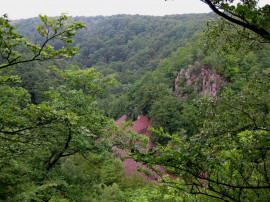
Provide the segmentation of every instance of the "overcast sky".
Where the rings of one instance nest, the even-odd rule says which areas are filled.
[[[92,16],[101,15],[130,14],[153,15],[181,14],[186,13],[201,13],[210,12],[208,6],[198,0],[171,0],[167,1],[163,0],[1,0],[0,11],[0,15],[7,13],[10,19],[17,19],[35,17],[39,14],[45,14],[51,16],[56,16],[62,13],[66,13],[72,16]]]
[[[36,17],[40,14],[45,14],[49,16],[57,16],[62,13],[66,13],[72,16],[87,16],[106,15],[104,16],[119,14],[129,14],[152,15],[157,15],[159,16],[173,14],[196,13],[203,13],[211,11],[207,5],[203,3],[199,0],[167,0],[169,1],[161,0],[1,0],[0,9],[0,16],[7,13],[10,19],[20,19],[25,18]],[[270,0],[260,0],[261,4],[270,3]]]

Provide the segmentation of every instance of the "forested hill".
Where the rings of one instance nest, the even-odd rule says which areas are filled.
[[[95,67],[97,70],[106,75],[116,73],[119,75],[118,79],[121,83],[126,84],[132,83],[146,72],[151,71],[157,68],[161,61],[182,45],[196,32],[202,32],[204,21],[210,18],[211,14],[189,14],[187,15],[175,15],[160,17],[132,15],[119,15],[107,17],[100,16],[96,17],[75,17],[74,21],[81,21],[87,26],[85,29],[78,31],[74,40],[74,45],[80,47],[79,55],[70,59],[71,64],[79,65],[80,68],[86,68]],[[35,27],[39,22],[38,18],[15,21],[14,24],[19,24],[18,31],[34,41],[38,39]],[[53,45],[57,49],[61,48],[63,44],[59,41],[55,41]]]
[[[87,25],[87,29],[78,34],[75,43],[81,47],[81,53],[79,57],[75,57],[73,61],[83,68],[94,66],[100,71],[105,74],[109,73],[119,73],[119,78],[122,83],[132,83],[147,71],[152,71],[157,67],[161,60],[168,56],[180,46],[197,31],[201,31],[203,22],[207,19],[209,19],[209,15],[193,14],[195,15],[180,15],[161,17],[137,16],[128,16],[122,15],[110,17],[84,18],[75,18],[75,20],[81,20]]]
[[[53,18],[42,15],[37,18],[14,21],[10,21],[6,15],[0,18],[0,196],[0,201],[201,201],[269,201],[270,177],[270,127],[270,45],[269,30],[270,8],[268,4],[261,8],[257,7],[258,0],[242,1],[236,5],[234,1],[221,0],[205,1],[205,3],[220,10],[212,10],[222,17],[217,19],[213,14],[174,15],[161,17],[121,15],[106,17],[81,17],[69,18],[65,15]],[[136,174],[129,176],[124,171],[122,163],[115,155],[115,147],[123,150],[131,158],[146,165],[158,174],[163,175],[156,168],[157,164],[177,178],[173,180],[164,176],[158,185],[147,182]],[[145,131],[146,127],[129,130],[131,121],[142,115],[145,121],[141,126],[152,126],[146,136],[135,133]],[[114,121],[123,116],[128,121],[119,128]],[[150,139],[156,145],[148,150],[144,148]],[[152,174],[141,168],[137,168],[147,175]],[[207,28],[203,22],[213,17],[215,18],[207,22]]]
[[[237,77],[250,77],[256,70],[267,67],[269,63],[266,50],[255,53],[251,51],[245,55],[237,53],[233,54],[218,55],[216,49],[208,50],[203,47],[205,42],[202,33],[205,27],[205,22],[215,16],[211,14],[197,14],[175,15],[160,17],[132,15],[119,15],[106,17],[102,16],[92,17],[76,17],[72,20],[80,21],[86,25],[84,29],[77,31],[73,45],[79,47],[79,54],[69,59],[61,59],[23,65],[15,70],[22,78],[22,86],[28,90],[32,96],[32,102],[39,103],[44,100],[44,92],[51,86],[56,86],[54,75],[50,75],[47,70],[47,66],[54,65],[62,70],[76,64],[81,70],[93,67],[104,75],[115,74],[119,84],[118,88],[113,88],[99,100],[98,105],[112,118],[116,119],[125,114],[135,119],[140,114],[148,115],[155,126],[176,130],[184,124],[187,131],[196,130],[192,125],[195,121],[187,121],[183,111],[179,109],[179,103],[174,95],[175,80],[181,68],[187,68],[191,71],[200,72],[201,65],[221,75],[237,88]],[[18,31],[34,41],[40,41],[39,35],[34,28],[40,23],[39,17],[25,20],[14,21],[13,24],[19,24]],[[175,94],[193,94],[192,98],[196,97],[196,92],[202,84],[198,82],[195,89],[189,86],[181,86],[182,91]],[[63,47],[63,42],[53,40],[52,44],[56,50]],[[165,109],[171,107],[171,112]],[[162,103],[162,107],[157,104]],[[168,106],[164,107],[166,102]]]

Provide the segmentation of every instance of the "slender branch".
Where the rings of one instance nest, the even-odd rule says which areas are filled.
[[[54,154],[57,154],[57,155],[53,161],[51,162],[52,157],[53,159],[54,153],[50,158],[48,162],[47,171],[48,171],[53,167],[54,167],[56,163],[60,160],[60,158],[64,156],[64,152],[68,149],[70,141],[72,140],[72,135],[70,127],[69,126],[68,132],[68,134],[69,132],[68,137],[65,143],[64,147],[61,152],[57,152]]]
[[[54,120],[47,120],[43,122],[39,122],[34,125],[34,126],[23,128],[17,130],[9,131],[0,130],[0,134],[1,133],[9,135],[16,135],[16,134],[27,130],[31,130],[36,128],[40,126],[46,126],[48,124],[53,124],[54,122]]]
[[[78,150],[74,151],[70,153],[66,154],[62,154],[62,157],[65,157],[73,155],[79,152],[81,150]]]
[[[265,159],[266,161],[266,156],[267,154],[261,150],[260,151],[261,155],[263,159],[263,163],[264,175],[263,175],[267,183],[270,185],[270,181],[268,176],[267,167],[266,169],[266,164]]]
[[[178,184],[179,183],[169,182],[163,181],[163,183],[170,184],[176,184],[176,186],[168,185],[170,187],[175,188],[190,194],[199,195],[204,195],[212,198],[219,199],[224,201],[228,201],[229,200],[225,200],[223,196],[222,197],[215,195],[209,194],[211,193],[202,192],[202,190],[200,190],[196,189],[199,191],[193,191],[194,187],[194,186],[198,186],[197,187],[201,185],[194,183],[196,184],[185,184],[185,186],[192,186],[191,189],[192,190],[187,190],[179,187]],[[201,187],[204,188],[206,187]]]
[[[184,171],[185,172],[190,174],[196,178],[205,180],[209,182],[214,183],[218,185],[227,186],[225,187],[236,189],[269,189],[270,187],[270,185],[262,186],[256,185],[258,186],[247,186],[235,185],[222,182],[211,179],[209,177],[203,176],[199,174],[197,173],[199,172],[193,172],[187,169],[181,168],[177,166],[173,165],[165,165],[167,166]]]
[[[253,41],[255,40],[259,42],[260,43],[270,43],[266,41],[262,41],[257,38],[253,37],[252,37],[249,35],[245,35],[239,31],[235,24],[229,24],[232,25],[235,30],[236,30],[237,34],[241,36],[250,40],[254,40]]]
[[[49,31],[47,34],[46,39],[42,44],[41,48],[40,49],[32,58],[24,60],[16,61],[22,56],[19,56],[11,61],[9,60],[9,56],[6,58],[4,58],[8,60],[8,63],[0,67],[0,69],[6,68],[6,67],[18,64],[31,62],[34,61],[43,61],[51,59],[54,59],[52,58],[38,58],[41,54],[44,49],[46,44],[48,44],[48,42],[58,37],[67,33],[67,31],[65,30],[59,33],[58,32],[59,27],[53,35],[54,36],[49,37]],[[59,28],[62,24],[60,23]],[[11,50],[9,48],[10,52],[11,54]]]
[[[229,16],[223,12],[222,12],[213,4],[211,0],[200,0],[202,1],[208,5],[212,10],[214,12],[220,16],[231,22],[241,26],[250,30],[259,35],[270,43],[270,33],[266,30],[263,28],[259,28],[256,26],[246,22],[241,21],[235,18]]]

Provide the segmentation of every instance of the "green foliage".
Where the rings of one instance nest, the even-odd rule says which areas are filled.
[[[65,15],[55,18],[44,17],[27,20],[17,21],[20,27],[13,26],[5,16],[1,18],[0,41],[1,60],[0,94],[0,200],[7,201],[173,201],[213,201],[217,199],[226,200],[267,201],[269,185],[269,90],[269,47],[260,45],[261,50],[255,50],[247,46],[251,41],[235,35],[235,31],[228,32],[232,25],[219,24],[219,30],[209,26],[209,38],[220,45],[220,48],[208,49],[201,33],[202,21],[208,19],[212,14],[156,17],[136,16],[123,16],[86,18],[80,17],[69,21]],[[184,78],[181,82],[180,95],[189,94],[187,98],[178,98],[174,96],[176,75],[182,69],[189,69],[191,75],[200,73],[201,64],[223,75],[229,88],[217,98],[209,98],[197,99],[197,90],[187,85]],[[151,185],[137,174],[129,176],[124,172],[121,162],[111,155],[115,145],[122,149],[128,148],[127,154],[132,155],[136,154],[136,159],[150,165],[163,165],[166,170],[180,177],[176,181],[166,178],[162,186]],[[142,153],[149,138],[125,129],[131,125],[126,124],[119,130],[108,116],[117,118],[124,114],[136,119],[139,114],[145,114],[150,118],[153,126],[161,130],[152,129],[152,137],[159,145],[148,153]],[[230,3],[224,4],[219,8],[240,13],[251,22],[252,16],[247,16],[247,8],[241,8],[241,4],[248,5],[248,1],[238,5],[239,9],[231,7]],[[261,18],[252,22],[266,26],[267,10],[259,11],[266,14]],[[36,30],[39,34],[37,43],[30,42],[23,34],[32,39],[36,39],[34,25],[41,23]],[[81,47],[80,51],[70,46],[73,37],[75,45]],[[82,20],[87,25],[87,29],[78,30],[84,27],[78,20]],[[248,32],[240,31],[247,36],[255,36]],[[224,32],[218,40],[214,35]],[[118,90],[110,88],[119,84]],[[262,73],[250,79],[258,71]],[[63,60],[77,54],[75,58]],[[16,64],[18,68],[9,69]],[[225,1],[214,1],[219,4]],[[95,71],[101,71],[105,76]]]
[[[107,187],[107,186],[105,187],[101,196],[100,195],[100,200],[106,202],[113,201],[117,202],[118,201],[123,201],[122,195],[121,191],[119,187],[115,182],[114,184],[111,184],[113,185]]]
[[[138,114],[144,114],[144,115],[148,114],[154,102],[159,99],[167,95],[171,95],[172,93],[167,87],[166,85],[161,83],[157,85],[156,85],[153,83],[146,83],[140,88],[136,97],[138,105],[138,109],[137,109],[140,113]]]
[[[165,137],[171,139],[167,146],[158,146],[156,151],[146,154],[137,154],[136,159],[152,165],[163,165],[169,171],[176,175],[180,178],[178,182],[174,183],[174,187],[189,193],[203,195],[218,199],[233,201],[239,201],[243,200],[250,201],[267,201],[269,185],[268,179],[269,175],[269,122],[269,86],[269,69],[255,75],[249,82],[242,81],[242,91],[236,93],[230,89],[226,91],[217,99],[206,99],[199,100],[200,104],[200,128],[199,133],[189,136],[182,134],[179,135],[160,132]],[[158,157],[155,153],[159,153]]]
[[[269,20],[270,22],[270,5],[266,4],[262,6],[259,6],[259,1],[257,0],[241,1],[236,3],[236,1],[232,0],[228,1],[224,0],[203,0],[204,3],[208,4],[211,9],[219,16],[227,21],[223,21],[236,31],[237,33],[232,40],[239,44],[241,41],[241,37],[243,38],[255,40],[268,43],[270,42],[270,35],[269,31],[270,25]],[[220,26],[216,26],[217,30],[217,33],[221,33],[224,31],[226,35],[226,30],[223,30],[224,24]]]
[[[66,86],[60,86],[56,89],[51,89],[47,92],[48,102],[37,105],[30,104],[29,94],[21,88],[13,88],[5,86],[1,86],[1,104],[1,149],[1,163],[3,163],[3,171],[13,164],[14,161],[27,170],[23,171],[19,168],[19,173],[13,173],[17,170],[11,169],[11,175],[19,175],[24,172],[26,183],[32,182],[29,186],[29,190],[17,190],[16,196],[25,197],[29,197],[32,199],[47,199],[51,196],[60,196],[63,190],[69,190],[70,184],[66,185],[66,181],[60,180],[54,175],[62,176],[60,167],[62,158],[78,153],[87,152],[93,152],[99,154],[109,151],[112,146],[105,138],[111,135],[110,130],[114,130],[113,122],[107,119],[102,112],[95,107],[95,97],[104,90],[106,83],[110,83],[111,79],[106,79],[102,80],[99,74],[97,74],[90,69],[89,71],[77,72],[72,75],[71,71],[62,72],[66,81]],[[81,77],[88,75],[91,71],[91,78],[98,83],[101,79],[103,86],[91,89],[87,83],[84,89],[80,89],[74,90],[79,87],[73,83],[78,75]],[[67,198],[75,196],[71,195]],[[7,188],[4,185],[3,189]],[[2,197],[7,197],[8,195]]]
[[[107,186],[113,186],[114,183],[118,183],[122,180],[121,179],[123,168],[122,162],[118,160],[114,160],[113,162],[107,161],[105,165],[104,163],[104,169],[103,167],[100,173],[101,174],[102,182],[103,183]]]
[[[151,107],[151,108],[149,112],[149,117],[151,121],[153,127],[161,127],[167,132],[172,133],[176,132],[181,128],[182,118],[181,113],[180,104],[176,97],[170,96],[165,96],[161,98],[155,101],[155,102]],[[151,134],[151,139],[155,142],[156,142],[164,144],[166,142],[166,138],[165,140],[161,137],[154,133]]]
[[[77,48],[68,45],[73,42],[72,36],[75,36],[75,31],[84,27],[84,26],[81,22],[77,22],[71,21],[68,26],[67,24],[68,17],[64,14],[57,18],[50,19],[45,15],[39,15],[40,20],[43,24],[37,26],[36,31],[38,31],[43,40],[40,44],[36,44],[31,42],[26,38],[19,34],[15,32],[15,27],[11,25],[9,20],[4,16],[0,18],[0,37],[1,35],[0,49],[1,55],[5,62],[1,64],[0,69],[14,65],[27,62],[38,60],[42,61],[44,60],[53,59],[57,56],[58,57],[69,57],[77,54]],[[56,50],[48,43],[54,39],[62,41],[65,46],[64,48]],[[17,49],[24,47],[31,53],[31,57],[26,57]]]
[[[122,176],[121,181],[119,184],[121,190],[126,191],[126,192],[136,190],[146,186],[152,183],[150,183],[136,172],[130,175],[124,172]]]
[[[29,92],[21,87],[17,87],[10,85],[19,81],[19,77],[10,75],[8,71],[2,70],[0,93],[0,131],[1,145],[0,154],[1,158],[0,163],[1,181],[0,185],[1,200],[10,201],[22,200],[27,201],[33,200],[38,201],[61,201],[69,200],[80,201],[93,196],[88,189],[95,190],[95,186],[89,182],[93,179],[97,181],[101,174],[105,177],[96,184],[103,183],[111,185],[121,177],[121,165],[119,161],[117,165],[109,164],[98,175],[93,173],[93,169],[88,163],[88,157],[101,159],[97,162],[103,162],[105,157],[110,153],[113,145],[108,139],[116,129],[116,125],[97,108],[96,99],[104,93],[107,87],[117,84],[113,76],[104,77],[93,69],[80,70],[77,66],[70,69],[62,70],[52,67],[47,72],[54,74],[56,81],[45,94],[47,100],[37,105],[31,103]],[[63,49],[54,50],[47,43],[52,39],[57,38],[67,44],[72,42],[71,37],[74,36],[76,30],[84,26],[80,23],[76,23],[72,21],[66,27],[67,18],[65,15],[50,20],[47,16],[40,16],[43,25],[36,27],[45,41],[41,46],[28,43],[28,39],[17,34],[6,18],[1,18],[1,26],[3,38],[1,40],[2,56],[7,62],[2,64],[2,69],[16,64],[39,60],[45,60],[53,58],[57,55],[67,57],[74,55],[76,48],[67,47]],[[34,56],[27,59],[18,50],[23,43]],[[78,158],[80,153],[84,158]],[[9,49],[8,53],[2,51]]]
[[[194,202],[192,201],[206,202],[215,201],[203,196],[201,196],[191,195],[180,190],[170,185],[170,183],[175,184],[174,183],[174,181],[167,179],[171,182],[167,184],[151,185],[138,190],[136,190],[136,192],[132,194],[129,200],[130,201],[135,202],[137,201],[152,202],[156,201],[161,202],[169,202],[173,201],[180,202],[189,201]]]
[[[122,116],[122,115],[126,113],[126,108],[129,104],[129,102],[127,96],[124,95],[117,98],[113,95],[112,94],[109,98],[109,102],[110,101],[107,106],[109,107],[108,112],[108,116],[114,118],[116,120]],[[104,106],[103,110],[105,108]]]
[[[177,122],[179,117],[180,117],[180,104],[176,97],[170,96],[164,96],[155,102],[151,108],[151,110],[149,112],[149,116],[152,122],[153,126],[155,126],[155,123],[159,123],[160,126],[164,128],[167,128],[168,126],[168,132],[172,133],[176,131],[172,131],[174,130],[178,130],[176,128],[178,124]],[[173,121],[171,123],[167,122],[169,121]]]

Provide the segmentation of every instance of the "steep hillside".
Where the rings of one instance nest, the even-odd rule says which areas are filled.
[[[50,87],[55,87],[59,85],[57,75],[53,74],[46,68],[51,64],[63,70],[77,64],[81,69],[93,67],[105,75],[115,74],[119,83],[118,88],[112,88],[98,100],[97,105],[105,111],[106,115],[116,120],[124,114],[135,120],[141,114],[147,116],[156,128],[162,127],[168,133],[178,133],[184,130],[189,134],[195,134],[198,130],[197,104],[192,101],[205,92],[215,97],[220,89],[228,86],[237,91],[241,88],[240,78],[247,79],[255,72],[269,67],[270,63],[268,55],[270,51],[267,47],[261,50],[251,51],[245,54],[241,53],[218,55],[216,50],[208,50],[205,46],[203,32],[203,22],[213,16],[212,14],[192,14],[188,15],[176,15],[160,17],[122,15],[106,17],[75,17],[76,21],[80,20],[88,26],[83,30],[79,31],[73,44],[80,47],[80,54],[68,60],[60,59],[43,63],[34,63],[23,65],[16,69],[14,73],[20,75],[23,81],[20,85],[28,90],[32,97],[32,102],[39,103],[45,99],[44,92]],[[34,32],[34,27],[39,21],[35,18],[13,22],[20,25],[18,30],[33,40],[39,42],[39,37]],[[153,141],[168,143],[166,138],[155,135]],[[61,42],[53,41],[52,45],[57,49],[62,46]],[[177,96],[188,97],[180,102]]]
[[[118,89],[113,89],[98,102],[100,108],[104,109],[107,114],[114,118],[119,118],[123,113],[113,114],[111,104],[123,94],[128,92],[133,84],[144,75],[157,69],[161,65],[163,60],[169,56],[178,49],[186,44],[194,34],[202,32],[204,23],[208,19],[214,15],[211,14],[190,14],[186,15],[175,15],[160,17],[132,15],[121,15],[105,17],[101,16],[93,17],[75,17],[74,21],[81,21],[86,25],[85,29],[78,31],[74,40],[73,45],[80,47],[78,55],[67,60],[61,59],[54,61],[49,61],[42,63],[33,63],[21,66],[16,70],[15,74],[19,74],[23,79],[22,86],[31,92],[33,102],[39,103],[45,99],[43,93],[50,87],[58,85],[55,75],[51,75],[47,69],[48,66],[53,65],[61,69],[69,68],[72,65],[77,65],[83,69],[93,67],[104,75],[115,74],[120,84]],[[24,34],[33,41],[37,43],[41,43],[41,38],[34,28],[40,23],[39,18],[31,18],[33,19],[18,20],[11,23],[19,25],[18,32]],[[57,50],[63,46],[62,42],[58,41],[52,41],[51,45]]]
[[[113,102],[111,110],[113,115],[121,115],[122,110],[116,111],[116,109],[125,109],[124,113],[135,119],[139,114],[143,114],[149,118],[154,128],[159,129],[161,126],[165,132],[180,134],[192,135],[198,133],[200,125],[200,116],[199,112],[200,106],[200,102],[198,98],[207,94],[210,97],[215,97],[222,93],[223,90],[229,88],[234,92],[239,92],[243,84],[243,80],[248,80],[256,71],[263,70],[269,67],[270,63],[266,55],[270,53],[270,49],[266,45],[265,49],[253,51],[251,50],[245,54],[238,52],[231,54],[225,53],[221,54],[216,51],[205,48],[202,34],[195,34],[187,43],[169,56],[163,60],[162,64],[154,71],[143,76],[131,87],[128,93]],[[151,139],[156,142],[166,145],[169,139],[158,134],[151,134]]]
[[[77,34],[74,40],[74,45],[80,47],[80,54],[76,57],[70,59],[69,63],[77,65],[83,68],[95,67],[104,74],[118,73],[118,78],[121,83],[132,83],[146,72],[155,70],[160,62],[174,51],[185,43],[195,32],[202,31],[204,21],[210,18],[211,14],[190,14],[188,15],[176,15],[160,17],[132,15],[120,15],[105,17],[101,16],[93,17],[75,17],[74,21],[81,21],[87,26],[84,30],[80,30]],[[14,21],[13,24],[19,24],[18,31],[34,41],[41,39],[35,31],[35,27],[39,22],[38,18]],[[55,40],[53,44],[56,49],[62,46],[61,42]]]

